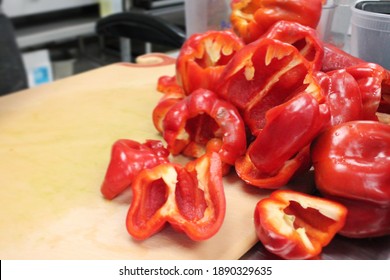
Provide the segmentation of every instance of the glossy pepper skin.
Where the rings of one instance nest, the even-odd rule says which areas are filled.
[[[362,99],[363,111],[363,116],[362,116],[364,120],[378,120],[376,113],[379,107],[383,93],[383,85],[390,77],[388,72],[384,68],[377,64],[371,63],[363,63],[348,67],[345,70],[349,73],[354,77],[358,84]]]
[[[231,3],[231,20],[232,26],[236,33],[248,44],[260,38],[272,25],[281,20],[296,22],[315,29],[320,19],[322,8],[322,0],[313,0],[309,1],[305,0],[292,0],[288,1],[284,0],[233,0]]]
[[[137,177],[132,186],[133,196],[126,220],[127,230],[132,237],[139,240],[147,239],[158,232],[168,223],[177,230],[184,233],[193,240],[198,241],[209,239],[218,232],[224,220],[226,209],[226,204],[222,179],[222,169],[220,157],[217,153],[210,152],[198,159],[189,163],[184,167],[174,164],[165,163],[150,169],[143,170]]]
[[[153,110],[152,115],[152,119],[154,127],[162,134],[163,132],[163,121],[166,115],[171,108],[176,104],[185,98],[185,96],[184,92],[180,91],[173,90],[166,93],[162,96],[157,104]]]
[[[302,25],[297,22],[294,22],[282,20],[274,24],[262,37],[279,40],[286,43],[290,44],[297,48],[303,57],[305,57],[308,62],[312,64],[312,68],[315,70],[320,70],[322,67],[324,53],[323,44],[317,34],[316,30],[310,27]]]
[[[187,96],[197,89],[202,88],[214,91],[216,82],[219,78],[225,66],[235,54],[240,49],[243,47],[243,43],[232,31],[209,31],[204,33],[194,34],[186,40],[180,51],[176,64],[176,74],[177,82],[183,89]]]
[[[246,134],[244,122],[235,107],[229,103],[219,98],[216,94],[211,91],[202,89],[198,89],[190,95],[173,106],[167,113],[163,121],[163,136],[167,144],[168,150],[174,155],[181,153],[196,158],[204,154],[209,141],[216,138],[221,140],[221,145],[218,151],[223,163],[234,165],[236,159],[246,152]]]
[[[140,171],[146,168],[151,168],[160,164],[168,162],[169,151],[164,147],[161,141],[157,140],[148,140],[142,144],[136,141],[127,139],[120,139],[113,144],[111,152],[111,157],[101,188],[101,192],[104,197],[111,200],[120,194],[126,189],[129,188],[133,181]]]
[[[354,68],[356,66],[358,67],[370,65],[374,65],[351,55],[333,45],[325,43],[324,46],[324,56],[322,68],[321,70],[325,72],[329,72],[329,71],[347,68],[348,69]],[[376,103],[367,103],[372,110],[370,111],[371,115],[370,116],[371,118],[367,117],[366,119],[372,119],[372,113],[376,105],[379,112],[390,114],[390,73],[388,69],[385,69],[378,65],[382,70],[378,69],[378,67],[372,67],[372,70],[379,78],[382,74],[381,90],[379,108]],[[376,100],[375,95],[377,95],[377,91],[373,91],[374,94],[369,100],[373,101]],[[376,78],[373,77],[373,82],[375,83]],[[384,73],[378,73],[384,71]],[[369,80],[365,80],[369,83]]]
[[[269,197],[261,200],[257,203],[254,215],[254,220],[257,236],[267,250],[285,259],[307,259],[312,258],[320,254],[323,247],[329,244],[335,235],[344,225],[347,213],[347,209],[341,204],[330,200],[309,195],[289,190],[279,190],[273,192]]]
[[[290,159],[306,146],[328,125],[329,115],[328,107],[324,104],[319,104],[317,100],[311,95],[307,93],[302,93],[289,101],[268,111],[266,115],[266,124],[263,130],[259,133],[257,137],[251,144],[247,152],[253,163],[260,171],[270,174],[274,174]]]
[[[323,99],[322,89],[313,75],[312,66],[300,53],[294,46],[274,39],[264,38],[244,47],[236,54],[226,67],[221,77],[220,83],[217,92],[221,97],[229,101],[238,108],[246,124],[253,135],[257,135],[265,125],[265,114],[270,109],[285,102],[303,91],[311,94],[319,101]]]
[[[388,219],[390,210],[390,126],[376,121],[352,121],[332,127],[319,136],[313,144],[311,150],[316,185],[323,195],[342,202],[349,210],[346,225],[340,233],[345,236],[359,238],[385,235],[390,233],[390,220]]]
[[[365,61],[346,52],[332,44],[328,43],[324,43],[323,45],[324,49],[324,54],[322,68],[321,70],[324,72],[328,72],[331,71],[345,68],[353,66],[361,63],[365,63]]]
[[[237,160],[235,165],[238,176],[249,184],[262,188],[272,189],[281,187],[289,181],[292,177],[301,167],[306,166],[310,159],[308,147],[311,142],[329,123],[330,116],[327,104],[319,104],[317,100],[310,94],[303,92],[292,99],[284,103],[269,110],[266,114],[266,124],[264,128],[250,145],[245,156]]]
[[[354,77],[345,69],[338,70],[334,70],[326,73],[318,71],[315,74],[323,90],[326,99],[326,103],[328,106],[331,114],[330,125],[337,125],[344,122],[356,120],[362,120],[364,115],[362,97],[358,83]]]

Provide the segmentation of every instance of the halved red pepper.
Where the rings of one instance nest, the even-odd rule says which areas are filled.
[[[329,244],[337,232],[344,226],[347,213],[347,209],[341,204],[330,200],[309,195],[289,190],[279,190],[273,192],[270,197],[260,200],[256,206],[254,214],[254,220],[257,236],[267,250],[285,259],[307,259],[312,258],[320,254],[323,247]]]
[[[146,168],[151,168],[160,164],[168,162],[169,151],[164,147],[162,142],[158,140],[148,140],[142,144],[136,141],[127,139],[119,139],[112,145],[111,157],[105,176],[104,180],[101,186],[101,192],[106,199],[113,199],[125,190],[125,189],[130,187],[133,181],[140,171]]]
[[[390,125],[374,121],[352,121],[335,126],[322,133],[315,141],[312,146],[312,158],[316,184],[320,192],[325,196],[340,201],[348,207],[349,211],[345,228],[339,233],[351,237],[361,237],[380,236],[390,233],[390,220],[388,219],[390,211]]]
[[[329,123],[329,111],[326,104],[319,104],[317,100],[311,95],[307,93],[302,93],[289,101],[284,103],[269,110],[266,114],[266,124],[264,128],[250,145],[245,156],[236,161],[236,169],[238,176],[249,184],[262,188],[267,188],[271,189],[281,187],[288,182],[299,168],[303,166],[308,166],[307,162],[311,161],[308,151],[308,146],[311,142]]]
[[[163,136],[167,144],[169,151],[174,155],[181,153],[195,158],[204,154],[209,141],[215,138],[221,139],[221,145],[218,152],[221,157],[222,162],[230,165],[234,165],[235,160],[240,156],[245,153],[246,147],[246,134],[244,122],[235,107],[231,104],[219,98],[216,94],[211,91],[202,89],[198,89],[184,99],[176,103],[167,113],[163,121]]]
[[[312,64],[314,70],[320,70],[322,67],[324,53],[322,41],[319,38],[315,29],[298,23],[299,22],[293,22],[282,20],[274,24],[263,36],[267,38],[279,40],[286,43],[290,44],[297,48],[302,55]]]
[[[137,177],[132,186],[133,196],[126,220],[127,229],[131,236],[139,240],[146,239],[160,231],[167,222],[177,230],[184,232],[191,240],[199,241],[211,238],[219,231],[225,216],[226,204],[222,179],[222,170],[220,156],[216,153],[210,152],[198,159],[189,163],[184,167],[174,164],[165,163],[150,169],[143,170]]]
[[[235,54],[243,45],[242,41],[233,32],[225,30],[227,31],[210,31],[203,33],[195,34],[186,40],[180,51],[176,64],[176,75],[178,84],[183,87],[185,93],[188,95],[197,89],[202,88],[214,91],[216,82],[219,78],[225,66]]]
[[[319,101],[323,99],[323,95],[322,90],[316,79],[314,79],[311,65],[299,52],[294,46],[277,40],[267,38],[264,38],[246,46],[239,51],[233,58],[226,67],[221,77],[217,93],[237,107],[240,111],[246,124],[250,129],[253,135],[257,135],[265,124],[265,113],[270,109],[285,102],[303,91],[310,93]]]
[[[230,17],[233,28],[238,35],[243,38],[244,42],[248,44],[260,38],[272,25],[281,20],[296,22],[314,28],[316,27],[320,19],[322,10],[322,4],[323,0],[292,0],[288,1],[284,0],[233,0],[231,3],[232,12]]]

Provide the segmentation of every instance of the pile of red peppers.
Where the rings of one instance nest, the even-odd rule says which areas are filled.
[[[217,233],[225,217],[226,203],[222,178],[234,170],[240,179],[252,186],[273,191],[269,197],[258,202],[254,211],[254,224],[259,239],[269,251],[285,259],[306,259],[316,257],[336,234],[354,238],[376,237],[390,234],[390,124],[382,117],[390,113],[390,72],[377,64],[366,62],[320,40],[315,29],[321,16],[322,0],[302,1],[233,0],[231,19],[233,30],[213,31],[192,35],[181,48],[176,64],[176,76],[162,76],[158,81],[157,90],[163,94],[152,115],[154,125],[166,144],[159,140],[148,140],[143,144],[130,140],[119,140],[112,146],[112,155],[101,190],[105,198],[112,199],[128,188],[132,189],[133,195],[126,222],[128,232],[136,239],[145,239],[157,233],[167,223],[196,241],[208,239]],[[282,188],[295,177],[314,169],[315,182],[320,195],[308,194]],[[185,167],[169,160],[180,154],[189,157],[189,163]]]

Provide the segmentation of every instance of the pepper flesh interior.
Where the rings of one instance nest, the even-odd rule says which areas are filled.
[[[218,134],[219,126],[213,118],[207,114],[200,114],[196,116],[187,120],[185,129],[190,135],[190,139],[195,142],[204,146],[208,143],[209,140],[216,137],[221,138]]]
[[[168,196],[167,190],[167,186],[164,180],[161,178],[151,182],[149,186],[145,190],[144,196],[146,200],[143,200],[146,205],[140,208],[138,215],[145,218],[139,220],[144,220],[146,221],[152,218],[155,213],[165,204]]]
[[[202,219],[204,215],[205,209],[207,208],[207,204],[204,195],[204,191],[198,188],[198,184],[195,172],[189,172],[183,169],[178,174],[178,181],[175,192],[175,196],[178,209],[183,217],[187,220],[196,221]]]
[[[235,53],[232,48],[227,47],[227,46],[215,39],[206,39],[203,44],[203,52],[200,58],[195,58],[195,63],[199,65],[200,67],[205,69],[209,67],[213,67],[222,66],[226,65],[231,59]]]
[[[324,215],[317,209],[310,207],[305,208],[301,206],[301,204],[295,201],[291,200],[289,202],[289,206],[284,209],[284,213],[287,215],[291,215],[295,217],[292,224],[296,230],[303,228],[305,234],[309,237],[310,240],[316,240],[320,235],[328,233],[328,228],[336,222],[334,220]],[[302,230],[297,231],[301,234],[303,234],[298,231],[302,231]]]

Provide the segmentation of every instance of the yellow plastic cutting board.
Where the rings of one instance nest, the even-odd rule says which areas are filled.
[[[227,211],[224,223],[218,234],[205,242],[195,242],[167,226],[163,231],[144,241],[134,241],[126,231],[125,220],[131,199],[130,191],[112,201],[105,200],[100,193],[100,188],[110,157],[111,146],[117,139],[126,138],[142,141],[146,139],[161,139],[153,126],[151,118],[152,110],[162,95],[155,90],[158,76],[174,74],[174,65],[139,67],[133,65],[115,64],[0,98],[0,259],[238,259],[257,242],[253,222],[253,211],[258,200],[269,193],[245,185],[233,175],[224,179],[227,202]]]

